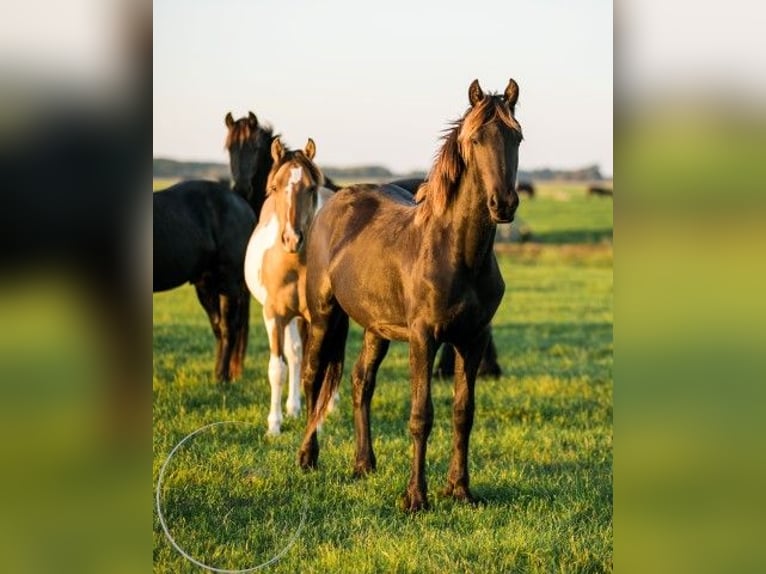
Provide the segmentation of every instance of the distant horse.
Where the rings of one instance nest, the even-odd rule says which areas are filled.
[[[516,188],[518,194],[524,193],[527,194],[528,198],[532,199],[535,194],[535,190],[534,186],[531,182],[527,181],[519,181]]]
[[[588,197],[598,196],[603,197],[613,197],[613,190],[609,188],[592,185],[588,187],[587,192]]]
[[[425,468],[427,440],[434,422],[431,389],[432,368],[438,344],[446,342],[456,347],[453,416],[453,448],[445,494],[459,500],[475,502],[469,489],[468,444],[474,416],[474,389],[478,367],[489,338],[489,325],[506,289],[493,250],[497,224],[512,221],[520,200],[515,189],[521,129],[514,116],[519,86],[511,79],[503,95],[485,94],[475,79],[468,89],[470,107],[446,135],[426,183],[420,186],[414,203],[395,186],[355,185],[337,192],[316,216],[308,238],[306,295],[311,321],[302,378],[308,409],[307,429],[297,458],[303,469],[317,467],[319,448],[316,431],[341,380],[350,317],[364,328],[363,349],[352,373],[356,450],[354,472],[358,477],[376,468],[370,430],[370,403],[375,387],[377,370],[388,349],[390,340],[409,341],[412,398],[409,425],[414,447],[410,479],[404,497],[404,508],[412,512],[428,507]]]
[[[484,377],[499,378],[502,374],[502,370],[498,362],[498,356],[496,346],[490,333],[490,339],[481,360],[477,376]],[[455,355],[455,351],[452,346],[447,344],[442,346],[440,355],[434,370],[434,375],[439,378],[452,378],[454,375]],[[400,179],[389,182],[390,185],[396,185],[405,189],[414,195],[419,187],[425,180],[422,178],[408,178],[404,179]]]
[[[306,255],[305,240],[315,213],[333,193],[323,186],[324,176],[313,162],[316,150],[315,142],[309,138],[304,150],[286,150],[278,137],[273,142],[271,152],[273,166],[269,174],[267,188],[268,194],[261,213],[258,225],[249,240],[245,260],[245,278],[250,291],[263,307],[263,317],[269,340],[270,354],[268,374],[271,391],[271,400],[268,427],[269,434],[280,434],[282,421],[281,388],[285,373],[284,357],[289,371],[288,395],[286,409],[287,416],[298,416],[300,412],[300,373],[305,325],[300,325],[307,315],[305,297]]]
[[[199,301],[207,312],[216,341],[215,375],[219,381],[226,382],[241,377],[247,342],[250,298],[244,281],[243,264],[247,243],[256,221],[253,211],[244,199],[229,190],[228,184],[210,181],[195,180],[182,182],[153,194],[153,292],[175,288],[188,282],[194,284]]]

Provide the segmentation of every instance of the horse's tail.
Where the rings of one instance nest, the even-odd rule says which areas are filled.
[[[337,305],[330,318],[322,343],[319,360],[319,369],[313,383],[312,393],[315,398],[314,407],[309,425],[308,432],[312,434],[323,421],[334,396],[339,387],[342,380],[346,344],[349,328],[349,316]]]

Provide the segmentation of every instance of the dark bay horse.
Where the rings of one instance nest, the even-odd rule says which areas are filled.
[[[502,370],[499,364],[497,350],[491,333],[490,338],[481,361],[478,372],[478,377],[484,377],[499,378],[502,374]],[[434,374],[437,378],[446,379],[454,377],[455,353],[453,346],[447,344],[442,346],[440,355],[434,370]],[[390,181],[389,185],[396,185],[403,188],[409,192],[414,196],[418,188],[426,181],[422,178],[407,178]],[[521,183],[517,187],[517,193],[520,191]]]
[[[333,193],[323,187],[324,176],[313,161],[316,151],[315,142],[310,138],[303,150],[287,150],[277,137],[272,144],[273,166],[268,178],[267,195],[258,224],[249,240],[244,263],[246,283],[251,293],[262,304],[264,321],[269,341],[270,355],[268,367],[268,376],[271,389],[271,400],[268,418],[268,433],[274,435],[281,433],[282,414],[281,395],[286,369],[289,375],[286,411],[288,416],[298,417],[300,410],[300,369],[306,330],[303,321],[306,316],[305,289],[306,263],[305,239],[316,212]]]
[[[245,284],[243,265],[247,243],[256,221],[254,212],[244,199],[231,191],[226,183],[198,180],[182,182],[153,194],[153,291],[158,292],[178,287],[188,282],[194,284],[199,301],[207,312],[216,341],[215,375],[219,381],[226,382],[241,377],[247,342],[250,297]]]
[[[409,341],[412,398],[409,425],[414,447],[410,479],[404,496],[404,509],[414,512],[428,507],[425,468],[427,440],[434,422],[431,383],[433,363],[439,343],[451,343],[456,349],[453,415],[453,446],[445,494],[459,500],[475,502],[469,489],[468,446],[474,415],[474,389],[478,367],[489,338],[489,325],[506,289],[493,250],[497,224],[511,222],[520,201],[515,189],[521,129],[514,116],[519,86],[511,79],[503,95],[485,94],[475,79],[468,91],[470,107],[446,135],[426,183],[419,187],[415,203],[396,186],[357,185],[338,191],[316,215],[308,238],[306,296],[311,322],[301,378],[308,405],[307,429],[298,456],[302,469],[317,467],[319,448],[316,431],[341,380],[350,317],[364,328],[363,348],[352,372],[356,450],[354,472],[359,476],[376,469],[370,429],[370,403],[375,387],[377,370],[388,349],[390,340]]]

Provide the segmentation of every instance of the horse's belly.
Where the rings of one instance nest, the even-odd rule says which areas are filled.
[[[373,322],[366,328],[378,336],[388,340],[407,341],[409,340],[409,332],[406,326],[391,323]]]

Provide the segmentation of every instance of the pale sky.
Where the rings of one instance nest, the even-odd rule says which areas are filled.
[[[271,124],[289,147],[302,147],[309,136],[316,141],[319,166],[383,165],[397,173],[430,167],[444,129],[466,110],[468,85],[476,77],[485,91],[502,92],[511,76],[520,84],[520,95],[516,114],[526,136],[520,151],[520,168],[577,168],[596,163],[604,175],[613,175],[613,47],[612,2],[608,0],[542,0],[519,2],[504,0],[389,0],[377,3],[344,0],[154,0],[154,101],[153,156],[226,163],[224,115],[230,110],[237,119],[252,110],[261,121]]]

